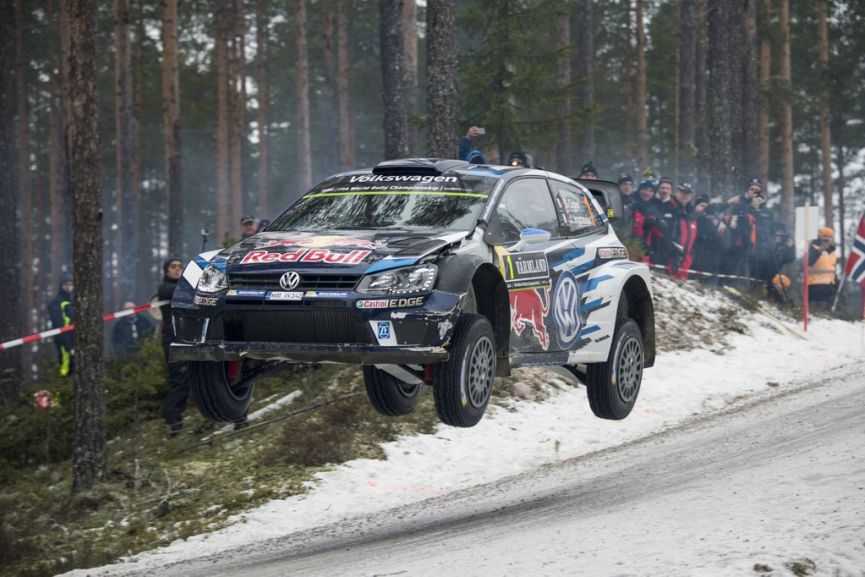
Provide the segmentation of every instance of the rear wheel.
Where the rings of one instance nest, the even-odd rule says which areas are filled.
[[[368,399],[375,410],[384,416],[400,416],[409,414],[414,411],[420,395],[422,385],[407,383],[374,366],[363,366],[363,373]]]
[[[607,362],[587,364],[586,382],[590,407],[596,416],[604,419],[621,420],[628,416],[635,404],[640,389],[644,364],[643,342],[640,330],[636,322],[628,318],[620,317],[617,322]]]
[[[441,421],[451,426],[470,427],[478,423],[483,416],[491,395],[495,374],[496,356],[494,331],[491,324],[484,316],[473,314],[462,314],[457,322],[448,360],[437,365],[435,370],[434,397],[437,413]]]
[[[254,383],[248,380],[244,383],[242,361],[219,362],[213,361],[194,361],[188,363],[188,371],[193,399],[204,417],[212,421],[223,422],[234,422],[244,417],[252,399]]]

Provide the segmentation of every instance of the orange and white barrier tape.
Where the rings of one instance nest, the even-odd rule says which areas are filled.
[[[6,350],[14,347],[35,342],[56,336],[74,330],[74,324],[65,327],[52,329],[20,338],[0,343],[0,351]],[[111,313],[106,314],[102,316],[103,321],[107,321],[116,319],[127,316],[134,315],[147,310],[159,308],[171,302],[167,300],[163,300]]]

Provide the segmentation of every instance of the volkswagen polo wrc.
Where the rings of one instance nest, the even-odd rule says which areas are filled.
[[[536,169],[475,165],[456,160],[408,159],[380,163],[374,169],[336,174],[305,193],[263,231],[227,249],[200,254],[186,266],[170,307],[177,339],[170,347],[171,360],[187,364],[194,397],[204,416],[217,421],[233,421],[244,414],[251,399],[255,380],[296,362],[336,362],[362,365],[368,398],[376,410],[391,417],[411,413],[425,384],[431,386],[439,419],[452,426],[473,426],[483,417],[496,376],[507,376],[513,367],[532,365],[564,366],[586,384],[591,409],[600,418],[621,419],[629,414],[637,398],[644,369],[655,363],[654,320],[650,275],[646,265],[632,262],[609,222],[616,215],[581,184],[564,176]]]

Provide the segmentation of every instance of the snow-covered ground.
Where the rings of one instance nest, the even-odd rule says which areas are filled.
[[[536,369],[523,372],[530,387],[538,387],[541,380],[549,384],[551,396],[541,403],[515,400],[509,406],[491,408],[478,426],[468,429],[440,427],[435,434],[403,438],[385,446],[387,460],[355,460],[320,474],[308,494],[271,502],[239,516],[233,525],[214,533],[194,537],[130,559],[120,566],[74,571],[68,575],[93,575],[155,567],[172,562],[216,553],[235,547],[427,499],[624,443],[730,407],[754,396],[775,394],[803,382],[831,376],[833,369],[865,358],[865,330],[863,324],[829,320],[811,320],[806,340],[796,336],[760,314],[744,312],[736,319],[744,328],[744,333],[728,333],[724,339],[705,344],[693,342],[694,350],[659,353],[655,367],[647,370],[635,411],[623,422],[602,421],[591,415],[583,388],[566,386],[559,376]],[[716,293],[699,294],[664,280],[664,299],[678,299],[681,306],[704,311],[701,322],[711,322],[715,310],[729,309],[731,303]]]

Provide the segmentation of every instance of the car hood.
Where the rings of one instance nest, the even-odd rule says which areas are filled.
[[[442,250],[466,237],[465,231],[436,234],[378,231],[328,231],[324,232],[263,232],[248,238],[221,253],[225,259],[228,273],[273,271],[291,269],[325,272],[331,270],[347,274],[357,274],[412,265],[421,258]]]

